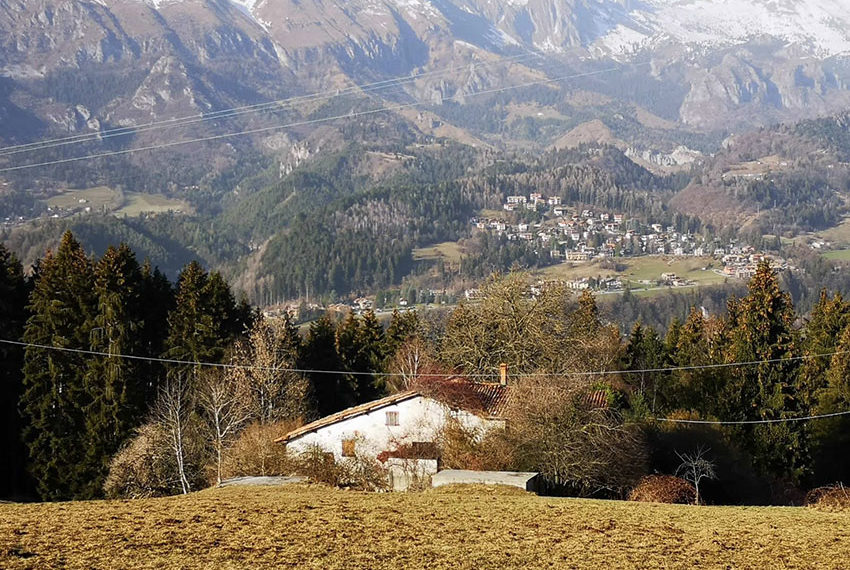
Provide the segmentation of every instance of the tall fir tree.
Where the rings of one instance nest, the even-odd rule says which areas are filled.
[[[8,344],[0,344],[0,449],[5,450],[7,463],[0,474],[0,498],[25,498],[31,491],[29,478],[26,471],[26,449],[22,439],[23,423],[18,411],[18,403],[23,391],[22,369],[24,352],[21,347]],[[21,340],[26,319],[26,310],[28,287],[21,263],[10,251],[0,244],[0,339],[15,341]]]
[[[184,268],[178,277],[174,309],[168,314],[169,332],[165,354],[170,358],[192,362],[221,362],[224,358],[228,347],[237,336],[244,331],[245,323],[240,320],[235,300],[229,287],[219,273],[208,274],[197,261],[193,261]]]
[[[87,496],[95,496],[101,493],[111,457],[118,451],[139,423],[145,411],[145,371],[140,361],[116,356],[93,356],[89,361],[85,388],[91,402],[85,409],[86,437],[86,461],[89,472]],[[112,355],[126,354],[144,356],[144,341],[143,336],[145,308],[142,304],[142,293],[144,289],[144,279],[134,254],[127,245],[109,247],[95,267],[95,292],[97,300],[97,310],[91,334],[91,350]]]
[[[799,355],[797,339],[793,327],[795,312],[790,296],[781,290],[778,277],[767,262],[760,264],[748,287],[748,295],[738,301],[729,301],[729,344],[727,356],[729,363],[756,362],[760,364],[734,367],[723,400],[725,405],[724,418],[736,420],[774,420],[798,417],[803,408],[796,396],[797,361],[788,360]],[[736,430],[748,444],[757,467],[763,473],[798,483],[808,474],[809,456],[806,434],[802,422],[781,422],[740,428]]]
[[[809,433],[811,438],[813,462],[818,485],[850,480],[850,419],[845,415],[820,420],[811,424]],[[813,405],[811,411],[816,414],[830,414],[844,412],[850,410],[850,349],[850,326],[846,326],[838,337],[833,355],[825,372],[823,385],[819,387],[812,397]]]
[[[373,373],[382,371],[385,358],[384,348],[384,332],[373,311],[367,311],[362,318],[353,313],[349,314],[337,330],[337,351],[345,369],[357,373],[349,375],[349,383],[353,384],[356,388],[358,402],[367,402],[375,399],[384,393],[384,387],[379,376],[373,376],[365,373]]]
[[[625,376],[626,381],[635,392],[641,395],[651,411],[656,411],[665,398],[668,374],[648,371],[662,368],[666,365],[667,356],[664,343],[652,327],[645,327],[637,322],[631,333],[625,351],[623,364],[625,369],[636,372]]]
[[[336,327],[329,316],[325,315],[311,323],[302,353],[299,368],[316,371],[307,374],[311,384],[311,392],[315,400],[319,416],[325,416],[343,409],[354,404],[356,400],[356,387],[345,374],[332,372],[342,370],[344,365],[337,351],[336,338]],[[332,371],[327,373],[320,371]]]
[[[804,329],[805,337],[803,344],[804,354],[809,357],[802,362],[798,384],[798,394],[803,405],[807,408],[816,407],[815,394],[827,385],[827,371],[830,367],[830,358],[819,356],[829,354],[835,350],[842,332],[850,323],[850,303],[845,301],[840,293],[830,296],[824,289]]]
[[[39,495],[46,500],[91,497],[85,458],[86,430],[85,411],[92,402],[84,381],[87,368],[87,356],[77,353],[53,350],[37,346],[27,346],[24,367],[24,393],[20,404],[26,421],[24,437],[28,447],[30,470],[36,482]],[[49,252],[40,263],[28,309],[30,313],[23,339],[30,344],[85,350],[89,348],[91,330],[97,312],[92,265],[82,248],[69,231],[63,237],[56,253]]]
[[[166,276],[157,268],[151,266],[150,260],[146,260],[141,267],[141,275],[142,279],[140,295],[140,302],[144,310],[144,319],[142,328],[140,332],[141,351],[145,356],[154,357],[160,357],[165,351],[166,341],[168,337],[168,317],[175,305],[175,294],[173,286]],[[144,400],[146,408],[153,404],[157,396],[159,386],[165,375],[165,367],[160,363],[152,361],[141,362],[140,373],[145,380],[144,385]]]

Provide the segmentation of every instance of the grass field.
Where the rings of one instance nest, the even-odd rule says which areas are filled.
[[[123,205],[115,214],[133,217],[138,216],[143,213],[159,213],[171,211],[178,211],[186,213],[192,213],[191,205],[183,201],[172,199],[159,194],[147,194],[141,193],[129,192],[125,194],[125,201]]]
[[[824,258],[835,261],[850,261],[850,249],[845,249],[841,250],[837,250],[825,252],[823,255]]]
[[[625,281],[630,281],[633,287],[640,286],[641,281],[658,281],[663,273],[674,273],[682,278],[693,281],[699,285],[706,285],[722,283],[725,277],[712,271],[704,271],[703,269],[710,266],[719,267],[715,259],[709,258],[677,258],[666,256],[646,256],[642,257],[617,259],[617,263],[626,266],[625,270],[619,272],[601,267],[598,262],[592,262],[572,264],[568,263],[551,266],[541,272],[547,278],[552,278],[572,280],[588,277],[603,277],[618,276]]]
[[[48,206],[56,208],[69,209],[73,209],[91,207],[92,211],[100,211],[104,206],[108,210],[112,210],[120,206],[123,200],[120,192],[104,186],[87,189],[77,190],[70,190],[52,197],[47,200]],[[85,203],[81,203],[80,200],[85,200]]]
[[[68,190],[47,200],[48,206],[56,208],[69,209],[82,209],[88,207],[96,213],[105,209],[118,215],[124,215],[132,217],[138,216],[143,213],[159,213],[171,211],[180,211],[186,213],[192,213],[191,207],[187,202],[169,198],[163,195],[132,192],[120,192],[106,186],[80,190]]]
[[[433,260],[442,259],[451,264],[459,264],[461,260],[462,252],[458,242],[445,242],[428,247],[415,249],[413,255],[414,260]]]
[[[154,568],[164,570],[182,568],[367,568],[372,569],[595,568],[846,568],[850,555],[850,514],[832,514],[801,508],[690,507],[535,497],[520,491],[470,487],[406,494],[369,494],[311,486],[280,488],[230,488],[210,490],[183,497],[137,501],[109,501],[27,505],[0,505],[0,568]]]

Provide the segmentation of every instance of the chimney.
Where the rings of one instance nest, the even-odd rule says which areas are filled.
[[[508,367],[506,363],[502,363],[501,365],[500,363],[500,384],[503,386],[507,386],[507,373]]]

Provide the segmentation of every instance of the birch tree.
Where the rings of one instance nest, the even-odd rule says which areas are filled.
[[[205,373],[201,376],[198,393],[198,402],[203,413],[212,441],[215,454],[216,466],[216,481],[219,486],[222,481],[222,458],[224,449],[238,433],[240,429],[250,418],[250,402],[248,389],[238,376],[216,370]]]
[[[169,448],[175,459],[176,469],[176,476],[182,493],[187,495],[191,490],[191,484],[189,474],[190,467],[189,462],[193,443],[191,439],[191,416],[194,402],[186,373],[177,373],[168,378],[160,389],[158,397],[152,409],[152,417],[154,422],[160,425],[166,434]]]

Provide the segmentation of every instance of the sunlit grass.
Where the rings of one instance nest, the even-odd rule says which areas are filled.
[[[850,557],[850,514],[820,512],[803,508],[753,508],[677,506],[537,497],[520,491],[478,487],[429,491],[421,494],[370,494],[311,486],[277,488],[225,488],[165,499],[25,505],[0,505],[0,567],[5,568],[388,568],[675,568],[843,568]]]

